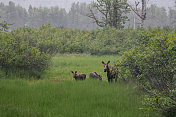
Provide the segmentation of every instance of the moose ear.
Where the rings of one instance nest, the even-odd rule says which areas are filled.
[[[109,61],[106,63],[109,64],[111,62]]]
[[[104,64],[104,61],[102,61],[102,64]]]

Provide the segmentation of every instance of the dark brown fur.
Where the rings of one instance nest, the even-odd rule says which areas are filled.
[[[85,80],[86,79],[86,75],[87,74],[83,73],[80,74],[76,72],[78,71],[73,72],[72,70],[73,76],[74,79],[75,77],[75,80]]]
[[[102,63],[103,65],[104,63],[104,72],[108,72],[107,73],[108,82],[112,82],[112,81],[114,78],[116,83],[117,80],[117,76],[116,78],[117,72],[117,71],[116,67],[115,67],[111,65],[109,65],[110,61],[109,61],[106,63],[105,64],[103,60]]]
[[[91,78],[99,78],[97,79],[102,80],[102,76],[98,74],[95,72],[91,72],[89,76]]]

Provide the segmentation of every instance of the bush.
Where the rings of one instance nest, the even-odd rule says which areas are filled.
[[[138,43],[139,37],[138,33],[141,31],[139,30],[128,29],[124,30],[119,30],[114,28],[110,28],[96,29],[91,31],[72,29],[68,29],[54,28],[49,25],[45,26],[43,26],[39,29],[38,30],[34,28],[24,27],[14,30],[11,32],[15,37],[22,38],[25,40],[30,40],[30,46],[34,46],[39,48],[41,52],[48,53],[51,55],[55,55],[55,53],[87,53],[99,55],[113,54],[117,54],[121,51],[124,51],[132,47]]]
[[[127,77],[133,78],[137,81],[137,85],[145,90],[149,95],[150,96],[146,97],[145,105],[148,110],[156,110],[166,114],[166,116],[170,116],[176,114],[174,110],[176,110],[176,84],[175,80],[176,80],[175,76],[176,70],[176,37],[174,32],[168,32],[168,31],[159,28],[155,29],[145,30],[140,34],[140,44],[127,51],[123,53],[122,57],[117,64],[119,68],[119,71],[123,74],[127,74]]]
[[[108,28],[98,29],[91,31],[91,35],[90,36],[92,37],[90,42],[89,45],[89,52],[92,54],[98,54],[102,55],[113,54],[117,54],[121,51],[124,51],[130,48],[131,48],[138,43],[138,38],[137,38],[139,30],[134,30],[130,29],[120,30],[114,28],[110,28],[106,27]]]
[[[140,39],[140,35],[138,35],[141,30],[131,30],[133,29],[120,30],[113,28],[108,28],[108,27],[101,29],[96,29],[91,31],[72,29],[68,29],[54,28],[49,25],[47,25],[37,29],[29,27],[23,27],[19,28],[7,33],[1,31],[1,45],[0,50],[1,54],[1,68],[8,74],[11,72],[16,72],[22,76],[22,74],[37,74],[47,68],[50,57],[55,55],[57,53],[87,53],[99,55],[110,54],[117,54],[121,51],[124,51],[128,49],[137,44]],[[27,73],[23,73],[27,71]]]
[[[40,51],[40,49],[36,46],[35,42],[34,44],[30,43],[33,41],[31,40],[26,35],[26,39],[25,37],[25,31],[23,30],[24,32],[20,31],[13,32],[13,31],[10,33],[1,32],[0,35],[0,66],[2,70],[6,72],[6,76],[7,75],[15,73],[17,76],[22,77],[27,77],[26,74],[29,77],[40,77],[40,73],[46,69],[47,69],[49,60],[50,59],[50,55],[46,53]],[[29,30],[28,33],[30,32]]]

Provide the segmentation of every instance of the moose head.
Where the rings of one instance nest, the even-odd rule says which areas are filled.
[[[102,80],[102,76],[101,75],[97,75],[99,76],[99,80]]]
[[[107,65],[111,62],[109,60],[106,64],[103,60],[102,63],[103,65],[104,63],[104,72],[108,72],[106,71],[109,70],[109,66]]]
[[[77,71],[73,72],[74,71],[70,71],[73,73],[73,78],[76,78],[77,76]]]

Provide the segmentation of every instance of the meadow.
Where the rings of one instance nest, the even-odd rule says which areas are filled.
[[[103,80],[107,80],[106,75],[106,73],[104,73],[104,68],[102,62],[103,61],[107,62],[109,59],[111,62],[111,64],[114,64],[117,59],[118,56],[92,56],[88,54],[59,54],[54,57],[53,58],[50,64],[52,64],[51,65],[48,70],[47,70],[43,73],[42,78],[46,79],[50,78],[48,79],[65,80],[74,80],[72,76],[71,70],[72,71],[76,71],[79,73],[86,73],[87,75],[87,77],[89,77],[89,73],[92,72],[97,72],[97,73],[102,75],[103,76]]]
[[[103,66],[101,62],[110,60],[112,65],[116,60],[118,56],[93,56],[86,54],[59,54],[52,58],[49,69],[45,71],[42,75],[42,79],[38,80],[32,79],[25,80],[27,79],[11,78],[10,79],[2,78],[0,80],[0,117],[159,117],[159,115],[152,113],[147,112],[142,109],[142,103],[143,93],[136,90],[135,86],[133,82],[126,83],[122,81],[118,81],[118,83],[112,83],[110,84],[107,82],[106,73],[103,72]],[[78,71],[78,73],[86,73],[88,78],[84,81],[76,81],[73,79],[71,71]],[[88,73],[95,71],[103,76],[103,81],[96,80],[89,79]]]

